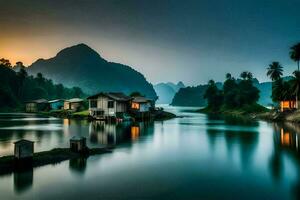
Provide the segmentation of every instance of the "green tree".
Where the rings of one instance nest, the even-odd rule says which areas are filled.
[[[9,60],[7,59],[1,58],[0,61],[0,65],[7,67],[12,67],[12,66]]]
[[[232,74],[228,73],[226,75],[226,79],[223,84],[224,101],[224,105],[229,108],[232,108],[237,106],[236,98],[237,92],[238,94],[238,89],[236,81],[231,75]]]
[[[130,96],[131,97],[144,97],[144,95],[143,95],[139,92],[137,91],[135,91],[131,93]]]
[[[22,62],[17,62],[16,64],[19,68],[20,66],[18,73],[17,71],[18,83],[18,97],[21,99],[23,99],[23,93],[24,87],[24,83],[28,75],[27,71],[26,71],[25,67]]]
[[[297,69],[299,72],[299,68],[300,54],[300,43],[297,43],[297,44],[291,47],[290,50],[290,58],[296,62],[297,62]]]
[[[295,97],[296,103],[296,108],[298,108],[298,96],[300,88],[300,71],[297,70],[293,72],[294,77],[293,78],[291,81],[291,85],[293,92],[294,93],[296,98]]]
[[[206,91],[204,95],[204,98],[207,99],[208,108],[209,108],[214,111],[218,111],[221,107],[223,103],[223,96],[222,91],[218,89],[214,81],[212,80],[211,79],[208,83],[208,86]]]
[[[276,102],[282,100],[282,91],[279,91],[282,89],[283,85],[283,80],[282,82],[281,77],[283,74],[283,68],[279,62],[272,62],[267,69],[267,76],[269,76],[272,81],[272,100]]]
[[[83,90],[82,92],[81,88],[77,87],[73,87],[72,90],[73,95],[72,93],[73,98],[79,98],[83,96]]]
[[[279,62],[272,62],[267,69],[267,76],[269,76],[270,77],[272,81],[276,81],[276,80],[280,79],[283,74],[283,68]]]

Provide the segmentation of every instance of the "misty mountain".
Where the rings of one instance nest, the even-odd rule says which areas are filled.
[[[61,50],[55,57],[48,59],[40,59],[35,62],[27,69],[30,74],[35,74],[39,72],[58,83],[62,83],[65,85],[70,87],[77,86],[81,87],[86,93],[93,94],[102,91],[107,91],[122,92],[129,94],[134,91],[138,91],[149,98],[156,99],[157,97],[153,87],[145,78],[142,74],[128,66],[122,64],[110,62],[101,57],[98,53],[85,44],[78,44]]]
[[[184,88],[185,86],[181,81],[176,84],[170,82],[166,83],[161,83],[154,85],[154,88],[158,97],[157,103],[164,104],[169,104],[171,103],[173,98],[175,94],[180,88]]]

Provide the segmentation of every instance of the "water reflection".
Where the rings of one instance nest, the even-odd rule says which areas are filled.
[[[31,169],[28,169],[16,172],[13,173],[14,189],[15,193],[20,194],[21,194],[28,190],[32,187],[33,181],[33,168],[29,168]]]
[[[259,132],[258,128],[259,126],[258,122],[252,120],[240,118],[232,117],[228,117],[212,115],[207,115],[208,121],[206,124],[207,127],[206,132],[208,137],[211,150],[214,151],[222,149],[222,151],[226,152],[228,158],[235,160],[238,154],[241,165],[241,169],[244,169],[252,165],[252,158],[258,143],[259,136]],[[240,127],[248,127],[244,129]],[[238,129],[234,128],[238,126]]]
[[[79,158],[71,159],[69,162],[69,169],[76,174],[82,175],[86,171],[87,163],[87,157],[81,157]]]
[[[152,122],[147,122],[129,123],[131,122],[123,123],[112,124],[110,123],[106,123],[102,121],[92,121],[89,125],[89,138],[91,143],[96,144],[101,144],[107,146],[114,146],[127,141],[134,141],[138,139],[141,135],[145,135],[149,133],[153,129],[154,123]]]
[[[282,179],[284,171],[284,157],[286,154],[295,162],[300,166],[300,153],[299,146],[300,140],[299,142],[300,125],[287,122],[285,123],[277,123],[273,124],[274,128],[274,151],[270,163],[270,170],[272,173],[274,180],[278,181]],[[299,190],[300,186],[300,171],[299,166],[296,171],[298,176],[297,180],[292,190],[296,198],[300,200],[300,194]]]
[[[68,147],[69,138],[75,135],[86,137],[88,147],[115,146],[112,154],[74,159],[53,166],[49,165],[24,172],[19,172],[0,177],[0,191],[2,199],[13,199],[17,193],[22,197],[34,198],[35,194],[43,194],[46,199],[73,199],[82,195],[101,196],[113,199],[142,199],[150,196],[154,197],[188,199],[188,197],[202,197],[206,199],[220,196],[231,199],[233,192],[239,200],[245,197],[256,199],[262,198],[275,199],[282,199],[299,198],[300,178],[299,126],[290,123],[278,124],[271,124],[241,118],[213,116],[208,116],[195,113],[184,113],[185,118],[179,118],[163,122],[135,123],[123,123],[111,124],[98,121],[91,122],[79,120],[58,119],[54,120],[40,120],[36,117],[30,116],[30,123],[18,116],[15,120],[2,121],[0,116],[0,153],[5,152],[12,142],[19,138],[34,139],[36,151],[47,150],[57,147]],[[34,181],[37,186],[41,185],[44,187],[32,187]],[[25,129],[19,129],[22,125],[28,127]],[[9,126],[19,128],[5,129]],[[142,189],[134,190],[142,185]],[[156,187],[158,180],[161,184]]]

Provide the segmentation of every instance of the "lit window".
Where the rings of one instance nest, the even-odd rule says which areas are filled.
[[[133,102],[131,105],[131,108],[134,109],[140,109],[140,105],[137,103]]]

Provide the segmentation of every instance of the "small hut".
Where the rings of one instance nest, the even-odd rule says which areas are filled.
[[[65,100],[64,103],[64,107],[63,105],[64,110],[75,111],[73,112],[81,111],[83,108],[84,107],[83,104],[84,103],[83,99],[77,98],[72,98],[74,99]]]
[[[87,149],[86,142],[86,138],[84,137],[73,136],[70,140],[70,147],[71,151],[76,152],[85,152]]]
[[[15,158],[20,159],[24,159],[31,158],[33,157],[34,149],[34,142],[27,140],[23,139],[14,143],[14,154]]]

